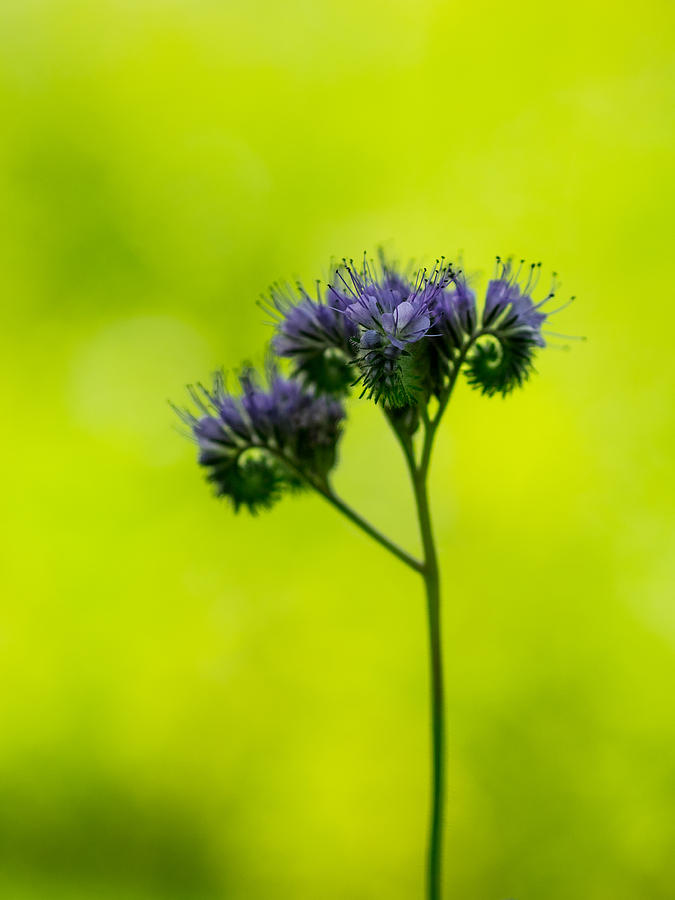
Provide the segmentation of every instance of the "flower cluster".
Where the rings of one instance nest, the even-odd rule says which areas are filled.
[[[489,283],[481,316],[477,310],[476,296],[463,273],[443,260],[414,274],[401,270],[381,256],[377,264],[366,259],[359,266],[344,260],[322,300],[313,301],[302,291],[299,297],[272,295],[279,320],[273,345],[278,354],[293,359],[294,371],[320,390],[346,390],[351,373],[365,395],[390,408],[416,407],[449,389],[463,366],[470,384],[488,395],[508,393],[530,376],[535,350],[545,345],[541,329],[548,314],[542,308],[554,295],[553,290],[537,304],[532,299],[540,267],[532,264],[527,280],[521,285],[522,264],[518,269],[498,259],[496,274]]]
[[[531,265],[522,281],[523,263],[517,268],[499,259],[479,313],[476,295],[463,272],[443,259],[416,272],[399,268],[381,255],[375,263],[365,258],[360,265],[344,260],[323,292],[318,288],[314,298],[301,286],[274,286],[265,305],[276,321],[271,347],[274,356],[289,363],[290,377],[283,377],[273,365],[264,386],[249,368],[240,375],[240,393],[236,397],[229,393],[220,374],[209,391],[201,385],[191,391],[199,413],[183,413],[200,448],[200,463],[207,468],[218,493],[229,497],[237,510],[242,504],[254,511],[274,502],[285,489],[307,483],[327,485],[327,476],[335,464],[344,411],[340,400],[357,384],[361,394],[384,406],[397,427],[413,433],[427,404],[435,396],[443,407],[461,370],[471,385],[487,395],[508,394],[531,375],[535,352],[545,344],[541,328],[551,312],[543,309],[554,295],[554,286],[540,302],[532,300],[541,266]]]
[[[199,463],[208,469],[208,480],[214,484],[218,495],[229,497],[237,511],[243,504],[253,512],[272,505],[287,488],[300,488],[309,479],[324,479],[335,464],[344,411],[340,402],[303,385],[299,380],[283,378],[274,367],[269,372],[267,385],[261,383],[252,369],[246,367],[239,378],[240,392],[237,397],[227,392],[222,374],[217,372],[211,390],[200,384],[189,389],[198,413],[182,411],[181,416],[189,426],[199,447]]]

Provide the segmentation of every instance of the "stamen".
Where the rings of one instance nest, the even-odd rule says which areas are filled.
[[[551,292],[539,302],[533,305],[532,309],[534,310],[538,309],[551,300],[555,295],[555,293]],[[551,315],[548,312],[547,315]]]
[[[523,289],[523,294],[529,294],[533,279],[534,274],[536,267],[536,263],[531,263],[530,270],[527,281]]]
[[[538,284],[541,272],[541,268],[542,262],[537,262],[535,269],[535,276],[534,281],[532,285],[532,291],[535,291]]]
[[[542,334],[545,334],[557,338],[565,339],[567,340],[584,341],[587,339],[585,336],[571,335],[564,334],[551,331],[547,330],[542,330]]]
[[[574,302],[575,298],[574,296],[567,301],[563,304],[555,309],[547,312],[547,316],[551,316],[565,309],[571,305]],[[549,295],[552,296],[554,295]]]

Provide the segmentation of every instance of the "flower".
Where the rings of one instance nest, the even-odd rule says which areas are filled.
[[[295,291],[288,286],[273,285],[267,308],[271,310],[276,320],[276,332],[272,340],[272,347],[277,356],[293,360],[293,375],[323,391],[335,394],[345,393],[349,385],[354,381],[355,375],[350,363],[354,355],[354,346],[358,333],[357,327],[338,310],[322,301],[319,289],[315,301],[299,283]]]
[[[467,372],[469,383],[489,396],[499,393],[505,395],[528,379],[534,369],[533,360],[536,349],[546,345],[541,329],[543,323],[553,312],[541,310],[543,306],[555,296],[555,276],[550,292],[540,301],[535,304],[530,295],[536,288],[541,264],[531,264],[525,285],[519,285],[523,262],[515,272],[510,260],[502,261],[498,256],[496,276],[488,284],[478,338],[486,337],[491,340],[477,342],[471,355],[468,359]]]
[[[344,261],[330,290],[337,310],[358,329],[356,363],[360,371],[359,379],[363,384],[364,394],[391,407],[399,407],[413,403],[419,393],[420,387],[415,361],[417,354],[415,346],[428,335],[431,327],[434,302],[453,277],[452,268],[442,260],[437,262],[431,271],[422,268],[412,279],[388,262],[382,253],[378,265],[365,259],[358,270],[352,262]]]
[[[483,328],[490,328],[503,337],[513,336],[517,334],[525,336],[540,348],[546,345],[541,333],[541,325],[547,317],[546,313],[537,310],[555,295],[553,289],[543,300],[535,304],[527,293],[536,287],[540,263],[531,265],[527,282],[521,290],[518,280],[521,269],[513,274],[511,260],[501,263],[498,257],[498,263],[501,267],[500,277],[491,280],[488,286],[482,318]]]
[[[465,275],[461,272],[456,272],[453,277],[453,287],[441,291],[435,299],[432,310],[434,327],[434,331],[440,334],[445,339],[444,343],[451,348],[460,348],[468,338],[472,336],[476,328],[477,320],[476,302],[475,293],[469,288]]]
[[[408,345],[421,339],[428,331],[431,323],[430,306],[435,296],[442,288],[441,280],[444,276],[438,263],[429,277],[423,269],[412,282],[399,272],[381,256],[379,269],[365,258],[361,270],[357,270],[352,263],[344,262],[344,270],[349,282],[339,270],[338,275],[347,292],[335,292],[339,299],[338,304],[346,319],[368,332],[374,332],[384,338],[386,343],[401,351]]]
[[[424,341],[424,382],[427,395],[440,397],[449,384],[449,380],[461,362],[463,349],[472,339],[476,328],[477,317],[475,294],[469,287],[466,278],[462,272],[458,270],[452,273],[452,285],[445,288],[436,295],[431,305],[431,328]]]
[[[201,385],[188,389],[197,407],[197,415],[187,411],[178,412],[188,425],[199,448],[199,463],[208,470],[208,480],[214,484],[218,495],[229,497],[236,511],[244,504],[253,512],[272,505],[281,495],[284,489],[301,487],[305,481],[323,482],[335,463],[344,412],[342,405],[333,398],[322,395],[298,381],[284,378],[273,367],[269,372],[267,385],[262,384],[254,371],[247,366],[239,377],[241,392],[236,398],[226,390],[223,373],[216,373],[211,390]]]

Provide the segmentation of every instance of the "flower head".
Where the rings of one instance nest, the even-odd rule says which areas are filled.
[[[477,318],[475,294],[469,287],[465,276],[461,270],[455,270],[452,274],[452,283],[435,295],[431,308],[431,328],[424,342],[424,381],[427,394],[439,397],[447,387],[454,371],[461,362],[463,348],[472,338],[475,331]]]
[[[315,301],[299,283],[294,290],[288,286],[274,285],[268,305],[277,319],[276,332],[272,340],[273,351],[279,356],[293,361],[293,374],[319,390],[334,394],[344,393],[355,378],[350,362],[354,354],[353,344],[358,336],[357,327],[338,310],[323,301],[319,290]]]
[[[487,337],[487,341],[477,342],[468,361],[467,374],[470,383],[489,396],[499,392],[505,395],[528,379],[534,367],[533,360],[536,349],[544,347],[546,343],[542,334],[542,324],[553,313],[542,309],[555,295],[555,279],[548,294],[540,301],[534,302],[530,295],[537,287],[541,264],[532,264],[529,268],[528,276],[524,284],[520,283],[523,261],[515,272],[510,260],[502,261],[498,256],[495,276],[488,284],[479,335]]]
[[[521,269],[514,273],[511,261],[502,262],[498,260],[501,269],[500,276],[489,281],[482,318],[483,327],[492,329],[503,336],[518,334],[524,335],[540,348],[546,345],[541,333],[541,326],[547,317],[545,312],[540,311],[541,306],[554,296],[553,290],[539,303],[535,304],[529,295],[529,291],[535,289],[541,264],[531,264],[527,283],[521,287],[518,280]]]
[[[442,261],[436,263],[431,271],[422,268],[412,279],[380,255],[379,265],[365,259],[359,269],[351,262],[345,261],[330,289],[337,310],[358,329],[356,360],[365,394],[392,407],[399,407],[413,402],[419,390],[416,368],[413,361],[417,354],[415,346],[429,334],[435,301],[452,278],[452,268]]]
[[[433,305],[433,312],[434,331],[444,337],[450,346],[458,348],[474,333],[477,323],[476,300],[474,291],[469,287],[466,277],[463,272],[459,271],[454,274],[451,287],[446,288],[438,294]]]
[[[222,373],[217,373],[211,390],[199,385],[189,390],[197,408],[197,413],[182,412],[181,417],[188,424],[199,447],[199,463],[209,470],[208,479],[215,485],[217,494],[230,497],[236,511],[244,504],[252,511],[272,505],[287,487],[298,488],[306,478],[322,481],[334,465],[344,412],[342,405],[335,399],[317,393],[297,380],[284,379],[274,368],[269,372],[267,385],[263,384],[252,369],[245,368],[239,378],[240,392],[237,397],[227,391]]]

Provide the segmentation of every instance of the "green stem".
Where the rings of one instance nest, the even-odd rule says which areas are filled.
[[[444,689],[440,611],[440,579],[437,555],[433,533],[427,486],[434,436],[451,395],[461,367],[472,341],[461,349],[448,385],[439,399],[438,411],[431,419],[425,406],[420,410],[424,428],[424,439],[418,465],[411,437],[398,427],[395,420],[390,414],[386,414],[393,431],[402,448],[410,475],[414,493],[423,552],[422,563],[389,539],[337,496],[327,482],[310,481],[313,487],[344,515],[394,555],[422,575],[426,588],[430,657],[432,760],[432,790],[427,860],[427,900],[441,900],[442,882],[442,856],[445,792],[445,724]]]
[[[425,434],[420,463],[416,463],[412,442],[396,425],[391,416],[387,417],[403,450],[413,486],[424,558],[421,563],[381,533],[336,495],[328,484],[312,482],[313,486],[335,507],[365,532],[400,559],[422,575],[426,587],[430,654],[432,744],[432,796],[427,865],[427,900],[441,900],[441,873],[445,778],[445,717],[440,612],[440,582],[438,562],[432,527],[427,485],[433,440],[443,410],[448,401],[455,380],[449,386],[437,415],[431,421],[424,409],[423,416]]]
[[[395,556],[418,573],[422,573],[424,566],[421,562],[391,540],[371,524],[337,495],[328,484],[323,484],[312,481],[313,487],[329,502],[358,527],[388,550]]]
[[[443,412],[449,400],[456,379],[456,375],[450,382],[440,402],[437,414],[431,420],[425,406],[420,411],[424,428],[424,441],[422,446],[419,466],[416,462],[411,440],[397,428],[394,419],[388,415],[388,419],[397,438],[403,449],[413,488],[423,549],[424,560],[421,572],[426,587],[430,656],[431,715],[432,733],[432,792],[427,863],[427,900],[441,900],[441,885],[444,801],[445,797],[445,726],[444,693],[440,613],[440,576],[433,532],[428,494],[428,478],[434,437]]]
[[[432,744],[432,796],[427,866],[427,887],[429,900],[441,900],[441,871],[445,778],[445,726],[443,672],[440,615],[440,583],[438,563],[432,528],[427,487],[427,470],[418,469],[413,478],[420,530],[424,552],[424,567],[423,576],[426,588],[429,635],[431,698]]]
[[[432,797],[427,866],[427,900],[440,900],[444,797],[445,789],[445,727],[443,673],[440,618],[440,583],[438,563],[432,528],[427,485],[428,465],[417,467],[409,446],[399,433],[412,479],[425,562],[420,562],[381,533],[337,496],[328,485],[313,484],[315,488],[333,505],[360,528],[400,559],[422,575],[426,587],[430,650],[432,745]],[[425,444],[432,441],[434,429],[427,423]]]
[[[380,531],[338,496],[325,478],[321,479],[310,475],[291,459],[277,452],[276,456],[285,465],[297,474],[297,476],[313,488],[339,511],[362,530],[403,562],[419,573],[423,572],[424,565],[415,557],[399,546]]]

